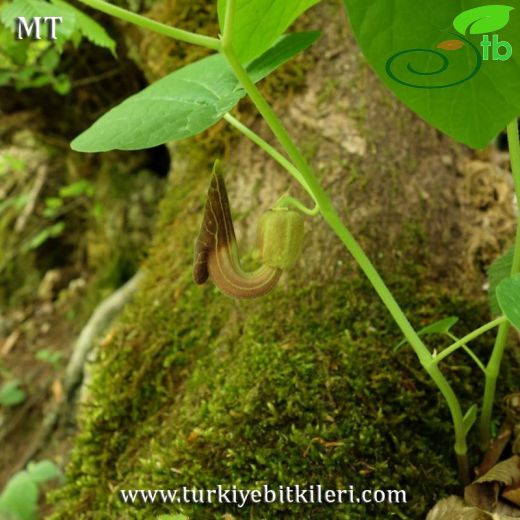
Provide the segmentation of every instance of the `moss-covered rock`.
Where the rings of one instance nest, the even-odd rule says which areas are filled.
[[[163,203],[158,235],[144,269],[149,273],[137,300],[129,308],[115,334],[103,344],[98,365],[68,473],[68,482],[56,496],[56,518],[145,518],[174,509],[188,513],[191,518],[220,518],[223,513],[255,518],[386,518],[394,514],[402,518],[420,518],[435,498],[457,486],[449,414],[433,384],[420,372],[415,356],[407,349],[396,355],[392,349],[401,336],[363,277],[340,278],[334,283],[289,281],[288,286],[259,301],[237,303],[219,294],[212,286],[197,288],[191,280],[191,250],[199,221],[200,196],[206,181],[195,174],[201,168],[209,168],[203,155],[197,160],[191,156],[192,169],[175,182]],[[219,484],[241,488],[298,484],[302,486],[317,484],[330,488],[402,488],[407,491],[409,503],[401,506],[379,505],[296,506],[279,504],[249,506],[240,512],[232,506],[124,505],[117,492],[121,489],[173,489],[183,486],[210,489]],[[453,313],[461,317],[461,330],[474,324],[477,316],[484,320],[487,311],[482,302],[475,303],[422,284],[419,270],[410,263],[403,274],[393,275],[393,289],[421,324]],[[463,356],[456,357],[450,375],[467,404],[480,395],[480,389]]]

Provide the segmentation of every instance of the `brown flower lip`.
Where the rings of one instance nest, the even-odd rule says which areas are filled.
[[[281,269],[273,268],[265,265],[252,272],[244,271],[240,262],[227,192],[219,163],[217,160],[213,171],[200,232],[195,244],[195,254],[193,270],[193,278],[196,284],[204,284],[210,277],[213,282],[224,294],[236,298],[254,298],[262,296],[271,291],[277,284],[282,273]]]

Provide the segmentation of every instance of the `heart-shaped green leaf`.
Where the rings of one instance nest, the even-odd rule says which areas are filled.
[[[502,280],[499,284],[496,291],[497,299],[500,308],[508,320],[516,329],[520,331],[520,275],[516,275],[515,277]]]
[[[467,3],[463,0],[442,0],[421,4],[415,0],[344,0],[354,32],[366,57],[384,83],[407,105],[429,123],[457,140],[476,148],[483,148],[512,120],[520,114],[520,10],[500,9],[500,16],[493,10],[493,16],[482,19],[473,16],[456,25],[461,30],[470,28],[470,35],[463,36],[454,31],[453,25],[458,16],[466,11]],[[506,22],[504,12],[511,20],[500,29],[500,34],[479,36],[471,33],[471,28],[495,27]],[[459,39],[464,45],[457,50],[453,39]],[[483,0],[472,2],[481,8],[487,3]]]
[[[470,34],[482,34],[494,32],[500,30],[508,24],[510,19],[510,12],[515,8],[505,5],[487,5],[467,10],[463,12],[456,17],[453,23],[454,28],[464,36],[468,29]]]
[[[242,63],[246,63],[259,56],[273,45],[273,44],[303,12],[319,2],[319,0],[235,0],[235,14],[233,22],[232,45],[238,57]],[[222,34],[224,31],[225,15],[227,0],[218,0],[218,14]]]
[[[115,149],[126,150],[134,150],[147,148],[196,135],[216,123],[239,102],[245,93],[222,55],[218,54],[208,57],[182,68],[163,78],[109,111],[71,143],[72,149],[82,152],[101,152]],[[280,38],[274,46],[247,67],[248,74],[256,82],[261,80],[282,64],[313,43],[319,35],[316,31],[306,33],[293,33]]]

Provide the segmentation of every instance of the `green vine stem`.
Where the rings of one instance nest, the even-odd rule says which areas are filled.
[[[214,50],[220,50],[220,41],[216,38],[201,35],[173,27],[160,23],[117,6],[112,5],[102,0],[78,0],[82,3],[90,7],[120,19],[160,34],[182,41]]]
[[[481,449],[485,451],[489,446],[491,435],[491,419],[496,390],[496,384],[510,328],[509,322],[504,321],[499,327],[493,350],[486,368],[485,386],[480,424],[480,437]],[[511,277],[520,272],[520,211],[518,206],[520,202],[520,138],[518,128],[518,122],[516,118],[508,124],[507,130],[512,172],[513,176],[517,201],[517,226],[513,261],[511,271]]]
[[[431,354],[414,329],[377,271],[361,247],[341,220],[332,203],[317,179],[316,175],[289,136],[281,122],[249,76],[235,54],[228,29],[229,24],[225,25],[221,50],[239,81],[295,166],[303,176],[307,186],[313,194],[322,215],[325,220],[350,252],[367,277],[405,336],[412,346],[421,363],[441,392],[449,407],[455,432],[455,450],[457,457],[460,477],[463,483],[469,482],[469,466],[467,456],[466,432],[464,427],[463,416],[460,404],[451,386],[437,366],[431,363]],[[235,0],[227,0],[226,21],[233,19]]]

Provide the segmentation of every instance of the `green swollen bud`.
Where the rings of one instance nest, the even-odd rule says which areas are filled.
[[[300,256],[303,248],[304,232],[304,220],[301,214],[286,208],[276,208],[265,213],[260,220],[258,228],[258,247],[264,264],[270,267],[285,270],[293,266]]]

